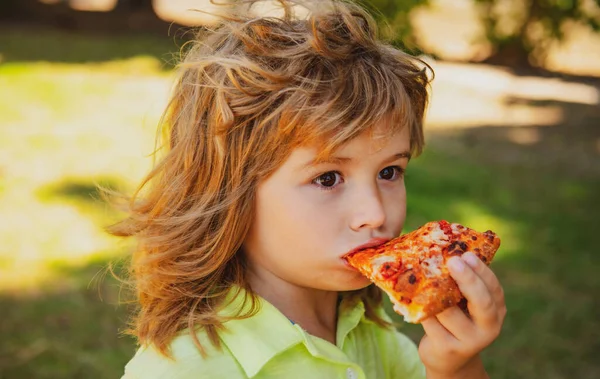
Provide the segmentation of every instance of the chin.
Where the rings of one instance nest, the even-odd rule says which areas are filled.
[[[342,292],[359,290],[367,287],[373,283],[367,278],[359,274],[357,274],[352,277],[346,280],[341,280],[338,282],[333,284],[334,289],[333,290]]]
[[[358,290],[363,289],[371,285],[372,283],[368,278],[360,276],[362,277],[356,281],[351,284],[353,284],[352,288],[348,289],[349,290],[353,291],[354,290]]]
[[[304,287],[311,288],[326,291],[345,292],[350,291],[354,291],[362,289],[367,287],[373,283],[367,279],[367,278],[359,274],[351,275],[349,276],[345,275],[341,277],[337,276],[333,276],[329,279],[331,280],[315,282],[303,284]]]

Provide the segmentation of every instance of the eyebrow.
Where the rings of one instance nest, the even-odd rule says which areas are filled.
[[[321,164],[342,164],[351,162],[354,159],[347,157],[338,157],[332,156],[327,159],[319,160],[320,161],[312,160],[301,167],[302,170]],[[411,152],[405,151],[393,155],[387,159],[383,163],[385,164],[394,161],[398,159],[402,159],[404,158],[410,160],[412,156]]]

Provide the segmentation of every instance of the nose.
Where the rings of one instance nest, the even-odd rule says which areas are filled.
[[[385,211],[380,191],[376,188],[372,188],[368,189],[364,189],[354,200],[351,204],[353,209],[350,228],[355,231],[366,228],[371,229],[376,229],[380,227],[384,224],[386,218]]]

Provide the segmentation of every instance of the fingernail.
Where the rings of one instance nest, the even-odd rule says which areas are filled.
[[[465,267],[465,265],[463,261],[459,258],[453,258],[448,261],[448,265],[451,270],[457,273],[460,273],[464,271]]]
[[[463,253],[462,258],[469,266],[474,267],[478,264],[479,258],[474,254],[470,252],[468,252],[464,254]]]

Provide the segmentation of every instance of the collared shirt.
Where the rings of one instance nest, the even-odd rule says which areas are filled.
[[[187,331],[176,337],[170,345],[174,360],[162,356],[152,347],[141,347],[126,366],[123,379],[169,378],[188,379],[207,378],[240,379],[244,378],[265,379],[277,378],[294,379],[342,378],[347,379],[425,379],[425,370],[419,358],[415,344],[406,336],[392,329],[386,329],[367,319],[363,302],[355,297],[342,299],[339,306],[335,345],[323,339],[311,335],[288,319],[276,307],[259,297],[260,309],[256,315],[243,319],[230,320],[225,323],[226,331],[220,332],[222,351],[213,347],[204,332],[198,332],[198,338],[209,354],[205,359],[201,356]],[[224,308],[224,313],[230,315],[238,311],[243,302],[242,293]],[[382,309],[380,315],[389,320]]]

